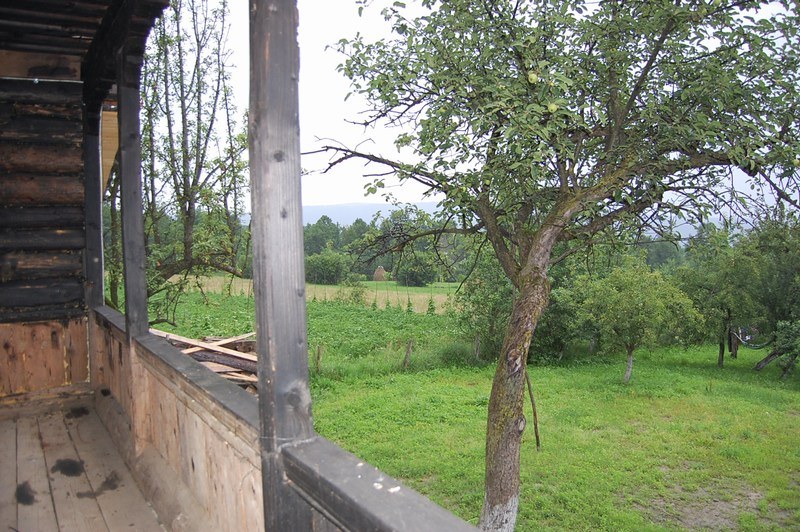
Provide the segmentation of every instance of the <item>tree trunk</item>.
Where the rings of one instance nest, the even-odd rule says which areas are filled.
[[[754,371],[759,371],[775,360],[782,356],[784,352],[777,350],[773,350],[773,351],[757,363],[755,367],[754,366]]]
[[[625,383],[628,383],[631,377],[634,360],[633,356],[634,348],[629,346],[627,349],[627,365],[624,380]]]
[[[485,497],[479,526],[484,530],[501,531],[513,531],[516,522],[519,500],[520,478],[520,453],[521,441],[526,422],[523,411],[525,384],[525,367],[528,351],[537,322],[547,305],[550,292],[550,285],[545,272],[540,270],[525,280],[514,303],[493,382],[488,409],[486,452],[486,470]]]
[[[719,344],[718,365],[719,368],[723,368],[724,361],[725,347],[725,342],[724,337],[720,340]]]

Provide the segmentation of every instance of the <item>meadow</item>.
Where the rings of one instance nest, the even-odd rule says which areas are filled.
[[[638,352],[631,384],[623,385],[624,355],[571,355],[558,364],[530,366],[538,407],[543,449],[537,453],[530,422],[522,450],[522,492],[518,530],[655,530],[696,529],[782,530],[800,528],[800,383],[797,374],[782,382],[774,366],[756,374],[751,368],[764,352],[744,349],[721,370],[716,367],[716,350],[713,345],[690,348],[665,348]],[[308,304],[310,373],[317,431],[475,524],[482,505],[484,436],[486,411],[494,367],[475,360],[469,343],[461,340],[451,315],[408,312],[404,305],[364,306],[311,298]],[[196,337],[234,335],[252,330],[252,297],[192,293],[180,309],[178,333]],[[409,339],[414,341],[409,368],[402,367]]]
[[[363,281],[359,283],[363,288],[364,304],[384,308],[388,305],[406,308],[410,302],[415,312],[426,312],[429,306],[429,302],[433,301],[437,314],[445,311],[459,287],[459,283],[433,283],[425,287],[403,287],[392,281]],[[253,296],[252,280],[220,275],[202,277],[189,287],[190,292],[204,290],[208,293]],[[353,287],[324,285],[306,283],[307,301],[326,301],[348,299]]]

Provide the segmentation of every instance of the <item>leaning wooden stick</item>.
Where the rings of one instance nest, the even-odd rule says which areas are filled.
[[[536,442],[537,451],[540,451],[541,447],[540,441],[540,437],[538,425],[538,416],[531,381],[526,367],[525,374],[529,394],[531,401],[533,414],[534,430]]]

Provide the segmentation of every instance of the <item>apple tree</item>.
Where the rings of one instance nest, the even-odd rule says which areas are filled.
[[[329,145],[332,164],[355,158],[378,165],[368,190],[380,189],[387,173],[425,185],[439,199],[449,221],[441,230],[474,233],[487,241],[514,288],[515,297],[493,383],[488,410],[484,504],[480,522],[483,529],[513,530],[519,503],[521,440],[526,423],[523,412],[527,352],[538,321],[550,299],[550,265],[596,239],[632,225],[668,230],[672,216],[700,218],[726,200],[734,174],[796,208],[800,157],[800,43],[798,3],[742,0],[493,0],[422,0],[425,16],[408,17],[401,1],[383,11],[394,32],[376,43],[359,36],[340,41],[338,48],[344,56],[341,70],[367,102],[364,126],[400,126],[393,155]]]

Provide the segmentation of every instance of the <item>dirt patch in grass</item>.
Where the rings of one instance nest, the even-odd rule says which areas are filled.
[[[751,488],[738,486],[726,489],[716,486],[689,491],[685,491],[679,486],[674,486],[666,497],[657,497],[644,504],[640,502],[632,502],[633,506],[646,515],[651,522],[662,525],[670,525],[692,530],[724,530],[739,529],[741,514],[750,514],[758,524],[766,527],[775,526],[782,527],[789,526],[793,521],[790,513],[771,507],[765,513],[759,509],[763,494]]]

